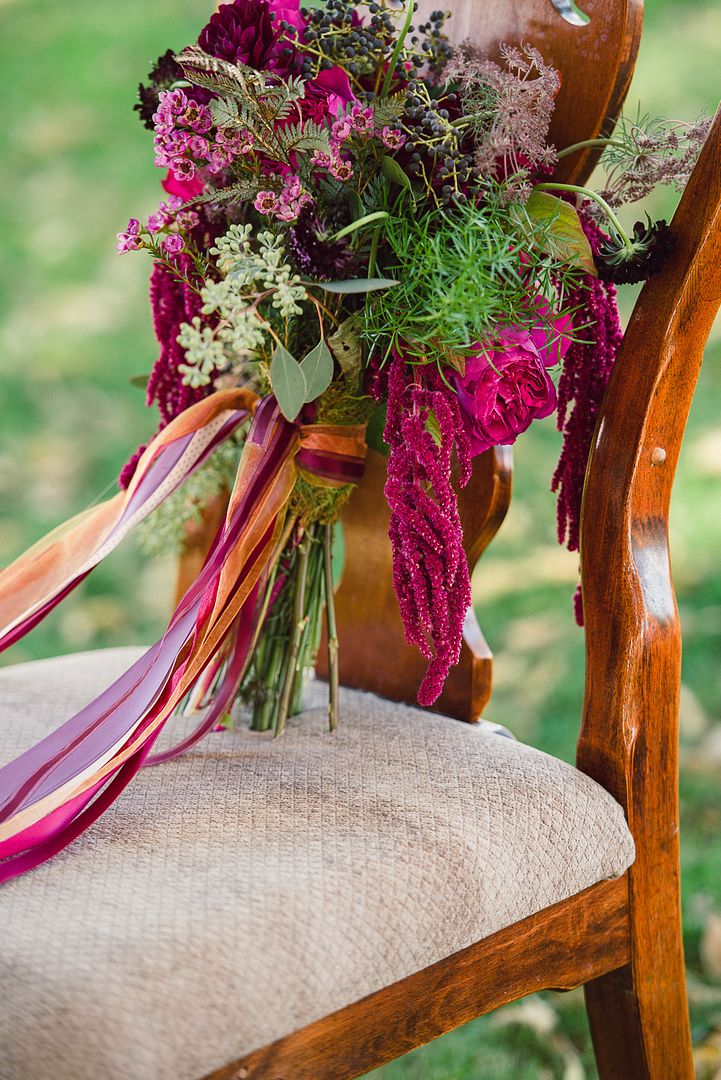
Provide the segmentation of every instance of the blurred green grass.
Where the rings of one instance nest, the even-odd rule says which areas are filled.
[[[126,0],[121,9],[109,0],[77,0],[71,5],[0,1],[0,60],[4,77],[0,137],[0,565],[5,564],[49,528],[112,488],[120,467],[133,448],[151,434],[156,420],[128,379],[149,369],[155,353],[146,295],[149,266],[143,257],[116,257],[113,237],[131,215],[141,217],[158,203],[158,182],[149,141],[132,111],[134,88],[155,55],[192,39],[207,7],[195,0]],[[721,833],[721,572],[718,555],[721,526],[721,335],[717,332],[706,356],[679,470],[672,511],[672,550],[684,635],[681,801],[684,917],[694,1038],[700,1078],[721,1077]],[[537,425],[517,446],[514,501],[506,526],[476,573],[473,590],[484,630],[497,655],[495,696],[486,714],[550,753],[573,760],[583,689],[583,642],[570,613],[578,560],[555,544],[554,503],[547,486],[559,448],[552,422]],[[581,996],[539,995],[479,1020],[373,1074],[379,1080],[574,1080],[595,1075]],[[148,562],[131,542],[96,572],[75,595],[5,658],[9,663],[62,651],[153,639],[168,609],[174,569],[172,557]],[[645,38],[628,105],[688,119],[715,107],[720,94],[717,44],[721,37],[721,9],[712,3],[654,0],[647,13]],[[654,198],[654,213],[671,214],[675,197],[665,192]]]

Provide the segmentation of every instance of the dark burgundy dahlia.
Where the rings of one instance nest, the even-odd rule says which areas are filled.
[[[350,277],[359,271],[360,259],[345,239],[331,240],[332,231],[319,216],[314,205],[309,203],[301,209],[296,223],[290,231],[288,246],[291,257],[299,272],[319,280],[342,280]]]
[[[206,53],[232,63],[242,63],[256,70],[266,70],[282,75],[286,74],[294,67],[295,49],[290,38],[280,27],[280,20],[271,18],[271,8],[266,0],[235,0],[219,7],[199,36],[198,44]]]

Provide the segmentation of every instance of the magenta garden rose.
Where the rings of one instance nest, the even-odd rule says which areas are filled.
[[[500,331],[495,347],[490,351],[479,346],[479,351],[466,359],[465,373],[452,375],[451,379],[456,389],[464,426],[470,441],[471,455],[475,456],[494,446],[511,444],[536,420],[550,415],[556,408],[556,389],[548,370],[559,364],[570,345],[569,318],[556,319],[550,326],[542,319],[546,312],[539,312],[539,323],[530,330],[506,328]]]
[[[336,65],[320,72],[316,78],[306,83],[304,96],[299,105],[303,116],[321,123],[328,118],[336,119],[349,106],[355,103],[356,99],[352,91],[348,75],[343,69]]]

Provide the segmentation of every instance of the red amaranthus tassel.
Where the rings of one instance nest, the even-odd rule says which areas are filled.
[[[463,487],[471,476],[470,453],[455,394],[445,386],[434,365],[410,367],[401,355],[394,353],[388,369],[388,412],[384,437],[390,448],[385,493],[391,510],[390,537],[393,553],[393,577],[407,641],[418,648],[430,665],[417,694],[420,705],[430,705],[439,697],[449,670],[459,659],[465,615],[471,603],[470,579],[456,494],[451,481],[454,452],[460,464],[460,482]]]
[[[212,386],[192,388],[183,384],[179,366],[186,361],[184,351],[177,341],[181,324],[200,314],[202,302],[198,294],[161,263],[155,263],[150,282],[150,300],[154,329],[160,348],[160,352],[151,372],[147,388],[147,405],[157,402],[161,417],[160,430],[188,407],[206,396],[212,390]],[[124,466],[119,477],[119,485],[123,490],[127,489],[145,447],[141,446]],[[191,261],[181,254],[178,258],[178,270],[187,274]]]
[[[572,342],[566,353],[558,386],[557,427],[563,434],[563,447],[552,481],[551,490],[558,493],[557,512],[558,540],[572,552],[579,548],[581,506],[586,468],[596,424],[605,391],[623,337],[616,300],[616,286],[589,276],[567,299],[569,309],[578,309],[574,316],[575,330],[581,341]],[[579,214],[584,231],[595,254],[607,237],[590,216],[582,210]],[[583,624],[582,605],[577,592],[574,607],[577,623]]]
[[[179,366],[186,361],[184,351],[177,341],[181,323],[192,322],[193,317],[199,316],[202,303],[200,296],[163,265],[156,263],[153,269],[150,286],[150,297],[155,333],[160,346],[160,354],[152,370],[147,389],[147,402],[149,406],[157,402],[164,425],[192,404],[206,396],[213,387],[192,388],[183,384]],[[186,256],[178,256],[178,269],[184,273],[188,273],[190,261]]]

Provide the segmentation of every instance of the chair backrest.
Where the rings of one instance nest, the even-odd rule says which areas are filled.
[[[558,145],[568,145],[594,137],[615,119],[622,105],[633,70],[641,32],[642,0],[587,0],[581,5],[590,20],[584,24],[574,4],[566,0],[451,0],[445,5],[453,14],[447,28],[456,41],[469,40],[493,56],[501,43],[533,42],[562,75],[551,137]],[[395,700],[413,702],[426,665],[416,650],[406,646],[392,582],[390,545],[387,538],[388,512],[383,492],[386,462],[370,451],[364,480],[349,502],[343,520],[346,537],[346,563],[336,602],[341,647],[340,674],[343,684],[372,691]],[[472,481],[461,495],[460,505],[469,562],[472,568],[501,525],[510,503],[512,460],[510,448],[500,447],[476,458]],[[436,709],[461,719],[476,720],[491,694],[492,656],[472,611],[468,616],[461,660],[449,677]],[[579,182],[587,177],[596,159],[593,151],[586,149],[562,161],[556,176],[565,182]],[[428,14],[437,4],[431,0],[422,0],[418,18]],[[325,674],[325,649],[320,649],[318,673]]]
[[[604,399],[586,479],[581,526],[581,562],[586,633],[586,689],[577,765],[613,794],[623,807],[637,847],[628,883],[634,955],[645,960],[634,976],[644,983],[654,980],[658,1002],[684,980],[683,955],[678,935],[666,931],[674,908],[680,920],[678,778],[678,741],[681,664],[681,635],[671,573],[668,539],[668,511],[675,469],[708,334],[721,301],[721,109],[672,222],[675,251],[663,270],[646,284],[637,301]],[[682,1045],[683,1031],[671,1027],[670,1038]],[[659,927],[658,911],[670,913]],[[686,1023],[680,1011],[671,1024]]]
[[[674,252],[662,271],[649,280],[638,297],[604,400],[585,483],[581,533],[581,564],[586,632],[587,671],[584,716],[578,751],[579,765],[611,791],[627,810],[635,837],[644,826],[636,814],[652,777],[656,789],[662,776],[676,777],[681,640],[668,548],[668,510],[676,465],[708,335],[721,302],[721,107],[672,222]]]

